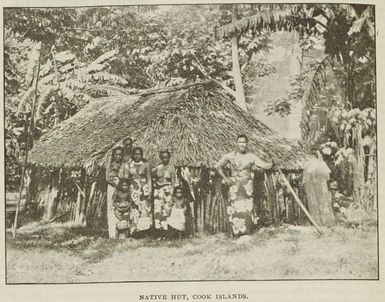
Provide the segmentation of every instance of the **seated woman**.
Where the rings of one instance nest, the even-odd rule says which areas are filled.
[[[113,199],[114,213],[118,221],[116,224],[116,238],[121,239],[127,238],[129,234],[130,224],[130,211],[133,206],[129,189],[129,180],[124,178],[119,180],[119,184],[116,189],[113,195]]]
[[[174,189],[173,202],[171,208],[170,215],[167,221],[169,232],[169,238],[172,239],[178,238],[181,239],[185,232],[186,226],[186,218],[188,206],[187,200],[184,196],[182,187],[179,186]]]
[[[154,217],[155,229],[159,231],[158,235],[160,238],[164,238],[166,234],[165,233],[168,227],[167,222],[168,216],[169,218],[172,203],[172,199],[173,189],[175,185],[175,171],[174,167],[170,163],[170,159],[171,155],[168,150],[164,149],[159,152],[159,156],[162,163],[152,169],[152,173],[154,178]]]

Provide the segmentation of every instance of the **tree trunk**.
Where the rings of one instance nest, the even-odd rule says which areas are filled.
[[[239,48],[239,35],[235,33],[236,34],[233,34],[231,38],[232,52],[232,69],[235,87],[236,95],[236,102],[241,108],[245,110],[247,109],[246,104],[244,89],[242,81],[241,70],[239,60],[239,56],[238,52]],[[234,23],[237,19],[237,9],[235,3],[233,6],[232,16],[232,20]]]
[[[19,192],[19,196],[16,208],[12,236],[14,240],[16,237],[16,232],[18,224],[18,216],[20,208],[22,193],[25,183],[24,184],[25,177],[25,173],[27,168],[28,160],[28,156],[30,145],[30,143],[33,144],[34,122],[34,117],[36,109],[37,92],[38,86],[40,69],[41,51],[41,41],[36,48],[38,52],[37,62],[35,62],[36,74],[33,71],[33,76],[35,77],[34,81],[34,94],[32,108],[31,117],[29,125],[27,128],[27,132],[26,151],[24,159],[24,162],[22,170],[21,178]]]
[[[355,140],[356,157],[357,159],[354,175],[354,180],[353,178],[354,188],[353,196],[355,202],[358,202],[361,208],[365,208],[364,192],[365,188],[364,172],[364,168],[365,154],[363,149],[362,138],[362,127],[359,123],[353,130],[353,144]]]
[[[369,191],[370,189],[369,196],[370,196],[369,207],[370,210],[376,210],[377,208],[377,177],[376,156],[376,144],[377,143],[373,142],[370,147],[369,153],[368,156],[368,171],[367,186]]]

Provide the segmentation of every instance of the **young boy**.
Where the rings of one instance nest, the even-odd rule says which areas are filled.
[[[118,220],[116,227],[116,238],[123,239],[128,237],[130,225],[129,221],[129,217],[132,204],[131,197],[129,190],[129,180],[123,178],[119,180],[119,184],[114,192],[113,199],[114,213]]]

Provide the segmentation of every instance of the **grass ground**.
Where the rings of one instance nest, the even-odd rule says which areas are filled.
[[[194,238],[171,242],[157,241],[147,238],[135,240],[110,240],[92,235],[82,228],[75,228],[64,225],[42,225],[35,223],[20,228],[17,239],[13,241],[8,233],[7,246],[7,283],[56,283],[102,281],[187,280],[294,279],[376,279],[378,275],[377,266],[377,234],[375,228],[357,229],[338,227],[328,230],[321,236],[316,233],[312,227],[301,227],[287,226],[279,228],[263,228],[246,240],[229,239],[224,234],[210,235],[200,235]]]

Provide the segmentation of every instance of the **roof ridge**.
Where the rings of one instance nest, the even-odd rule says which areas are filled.
[[[138,93],[132,95],[146,96],[159,93],[165,93],[172,92],[180,90],[187,89],[194,86],[204,85],[213,82],[210,80],[206,80],[202,81],[199,81],[191,83],[179,85],[179,86],[164,87],[156,88],[152,88],[138,92]]]

